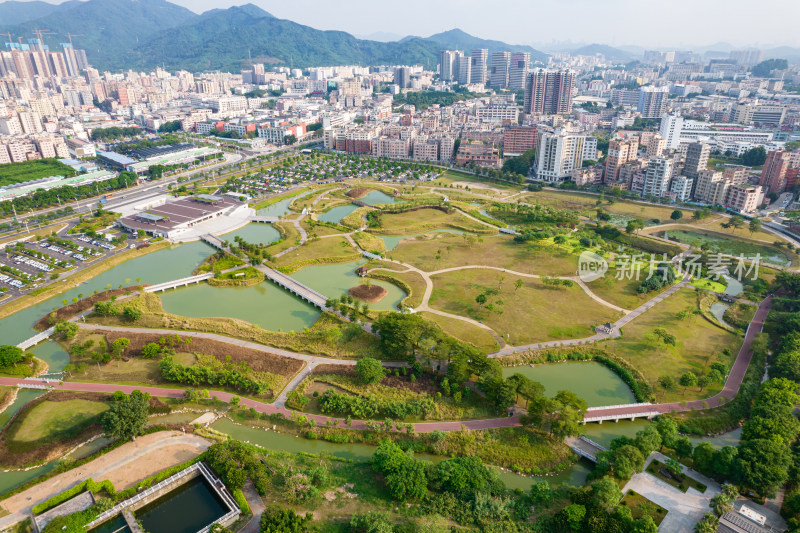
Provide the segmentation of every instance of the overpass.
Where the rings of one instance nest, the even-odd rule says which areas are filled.
[[[144,291],[148,293],[153,293],[188,285],[201,282],[214,277],[214,273],[207,273],[183,278],[145,287]]]
[[[23,341],[16,346],[22,350],[26,350],[45,340],[49,338],[53,335],[54,331],[54,327],[51,327],[46,330],[39,333]]]
[[[325,296],[288,276],[264,265],[260,265],[256,267],[263,272],[268,279],[295,295],[320,309],[325,310],[327,299]]]
[[[203,241],[207,243],[213,247],[225,252],[229,252],[228,251],[224,244],[222,240],[215,236],[211,234],[205,234],[200,237]]]

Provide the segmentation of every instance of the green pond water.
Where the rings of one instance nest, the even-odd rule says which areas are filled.
[[[33,329],[34,323],[54,308],[63,306],[62,299],[70,300],[81,295],[89,296],[95,289],[99,291],[106,290],[107,286],[117,287],[121,284],[134,284],[139,277],[142,283],[156,284],[189,276],[194,269],[201,264],[203,260],[213,253],[213,248],[201,242],[194,242],[157,251],[125,262],[112,269],[102,273],[87,282],[34,306],[30,307],[0,321],[0,338],[4,344],[16,344],[37,333]]]
[[[392,204],[400,202],[393,197],[388,195],[381,191],[377,190],[372,190],[367,194],[359,200],[370,206],[385,204]]]
[[[257,223],[251,223],[241,228],[219,236],[222,240],[226,240],[233,243],[236,236],[241,238],[245,241],[254,244],[268,244],[280,240],[280,234],[271,224]]]
[[[212,317],[229,317],[244,320],[271,331],[299,331],[314,324],[321,313],[316,308],[268,281],[249,287],[214,287],[205,283],[196,284],[160,293],[164,309],[168,312],[183,316],[199,318]]]
[[[319,454],[324,452],[342,458],[361,462],[370,460],[376,447],[365,444],[341,444],[318,440],[310,440],[283,434],[272,431],[238,425],[227,419],[221,419],[211,425],[211,428],[229,435],[236,439],[259,445],[272,450],[295,453],[300,452]],[[591,463],[580,461],[571,467],[555,476],[544,478],[535,478],[523,476],[497,469],[498,473],[508,488],[528,490],[534,482],[540,479],[548,479],[552,484],[565,483],[576,485],[583,485],[592,467]],[[446,459],[448,457],[423,454],[417,454],[416,457],[436,463]]]
[[[568,363],[545,364],[533,367],[529,366],[507,367],[503,369],[503,377],[518,373],[522,374],[531,379],[541,383],[545,388],[545,394],[552,397],[560,390],[571,390],[586,401],[589,407],[594,407],[635,403],[635,397],[626,384],[613,372],[599,363],[591,362],[572,362]]]
[[[306,267],[292,274],[291,277],[330,298],[337,298],[351,288],[361,284],[362,280],[354,271],[366,262],[356,261],[349,263],[314,266]],[[389,293],[379,302],[368,304],[372,310],[398,310],[397,305],[407,296],[404,291],[392,283],[372,279],[372,284],[384,287]]]
[[[296,196],[282,200],[271,205],[257,210],[257,214],[261,216],[276,217],[283,217],[289,213],[289,206],[294,199],[304,197],[312,193],[310,190]]]
[[[134,516],[142,525],[143,530],[152,533],[196,533],[216,520],[226,514],[227,510],[218,496],[209,485],[203,476],[193,479],[175,489],[135,512]]]
[[[359,207],[351,203],[346,205],[337,206],[318,216],[319,221],[337,224],[346,216],[356,210]]]
[[[742,255],[746,258],[751,258],[760,253],[762,261],[783,266],[789,266],[792,262],[787,256],[772,248],[748,242],[716,236],[706,235],[695,232],[680,230],[669,230],[659,234],[660,236],[699,248],[702,244],[707,244],[709,250],[735,256]]]
[[[120,514],[114,517],[95,528],[89,531],[89,533],[130,533],[130,530],[125,519]]]
[[[420,233],[418,234],[407,235],[399,236],[379,236],[384,242],[385,246],[387,250],[392,250],[396,248],[402,239],[415,237],[426,234],[426,233]],[[460,234],[464,234],[464,232],[459,230],[447,229],[440,229],[438,230],[433,230],[427,233],[441,233]]]

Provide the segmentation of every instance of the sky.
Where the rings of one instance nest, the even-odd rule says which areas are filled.
[[[690,49],[723,42],[739,47],[800,46],[800,32],[797,25],[800,18],[800,0],[669,0],[658,2],[646,0],[371,0],[250,0],[255,4],[276,16],[320,29],[346,31],[360,37],[381,31],[394,34],[426,36],[457,27],[477,37],[504,41],[512,44],[551,45],[568,42],[579,44],[593,43]],[[169,0],[197,12],[247,3],[247,0]]]

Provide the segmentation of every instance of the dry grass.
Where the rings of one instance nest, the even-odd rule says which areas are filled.
[[[302,246],[283,255],[273,263],[284,272],[292,272],[310,264],[327,263],[340,263],[352,261],[361,257],[344,237],[331,237],[323,239],[309,240]]]
[[[443,316],[427,312],[423,312],[419,314],[426,319],[437,324],[448,334],[463,342],[469,343],[483,351],[488,353],[498,350],[499,346],[497,342],[489,332],[470,323],[464,321]]]
[[[593,300],[576,284],[571,287],[553,288],[546,287],[541,281],[491,270],[463,270],[437,275],[433,279],[435,284],[430,303],[431,307],[450,313],[468,317],[483,322],[499,334],[510,336],[510,343],[516,345],[545,341],[588,337],[594,334],[594,327],[603,323],[616,321],[621,314]],[[476,298],[488,290],[496,290],[498,294],[489,296],[486,305],[477,304]],[[523,283],[517,288],[517,280]],[[496,310],[489,309],[491,304]]]
[[[404,235],[422,233],[438,229],[452,229],[481,234],[496,234],[496,228],[491,228],[478,222],[473,221],[457,211],[448,214],[437,209],[422,209],[393,214],[382,214],[380,218],[382,223],[381,227],[368,230],[374,233],[386,235]]]

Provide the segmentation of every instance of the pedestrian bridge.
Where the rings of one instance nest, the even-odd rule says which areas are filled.
[[[49,338],[53,335],[54,331],[54,326],[46,330],[39,333],[23,341],[16,346],[23,350],[26,350],[45,340]]]
[[[155,285],[145,287],[144,291],[148,293],[153,293],[188,285],[201,282],[214,277],[214,273],[206,273],[198,275],[170,281]]]
[[[259,216],[255,216],[251,218],[251,222],[262,223],[274,223],[280,221],[279,217]]]
[[[564,442],[578,455],[593,462],[597,462],[597,453],[605,451],[608,449],[585,437],[581,436],[579,437],[567,437]]]
[[[584,416],[583,423],[594,422],[601,423],[605,421],[634,420],[637,418],[645,418],[650,419],[661,414],[661,412],[658,407],[650,403],[638,403],[588,408]]]
[[[327,299],[325,296],[288,276],[278,271],[260,264],[257,268],[263,272],[268,279],[295,295],[320,309],[325,310]]]

